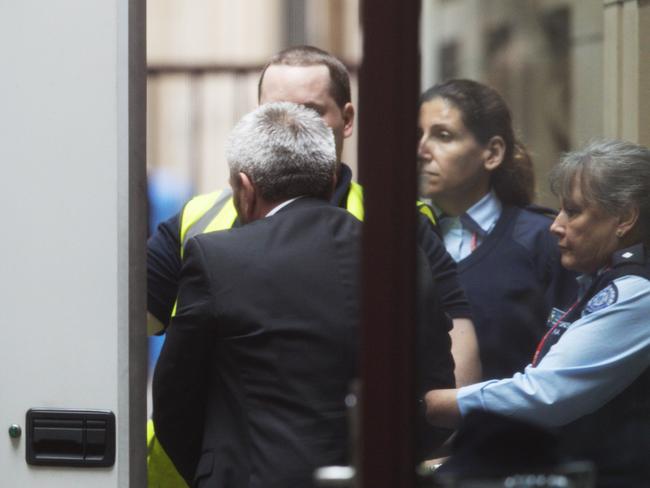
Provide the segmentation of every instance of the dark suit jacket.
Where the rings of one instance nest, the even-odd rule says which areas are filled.
[[[361,224],[347,212],[316,199],[301,198],[272,216],[238,228],[200,235],[190,240],[186,248],[176,316],[172,321],[154,376],[154,420],[157,436],[182,476],[193,486],[276,488],[312,486],[313,471],[318,466],[348,463],[347,448],[348,433],[344,399],[357,372],[359,303],[359,240]],[[429,377],[436,387],[448,386],[453,367],[449,357],[449,342],[444,321],[430,328],[439,345],[427,350],[440,363]]]

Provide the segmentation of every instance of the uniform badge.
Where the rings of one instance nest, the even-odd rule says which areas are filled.
[[[559,309],[554,307],[551,311],[547,319],[547,320],[546,324],[549,329],[556,325],[563,317],[566,313],[565,311]]]
[[[595,295],[587,304],[583,312],[583,316],[603,309],[617,302],[618,296],[618,291],[615,284],[611,283],[606,287]]]
[[[551,336],[561,336],[568,328],[571,324],[570,322],[562,321],[562,320],[567,314],[567,312],[557,308],[553,308],[550,313],[546,324],[548,329],[552,330]]]

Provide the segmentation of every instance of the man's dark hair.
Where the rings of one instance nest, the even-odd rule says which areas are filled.
[[[304,67],[323,65],[328,68],[330,76],[330,94],[342,110],[346,104],[351,102],[351,95],[349,75],[346,67],[339,59],[325,51],[312,46],[294,46],[286,49],[274,55],[262,70],[258,84],[258,101],[261,96],[261,88],[265,73],[269,66],[276,65],[280,65]]]

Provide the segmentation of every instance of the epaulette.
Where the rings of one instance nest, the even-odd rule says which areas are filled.
[[[630,247],[616,251],[612,256],[612,267],[616,267],[627,264],[645,264],[647,261],[647,252],[643,244],[637,244]]]

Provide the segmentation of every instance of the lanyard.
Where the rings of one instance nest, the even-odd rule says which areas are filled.
[[[472,235],[470,243],[470,252],[474,252],[478,245],[478,237],[476,232],[473,232]]]
[[[531,363],[533,367],[537,367],[539,361],[541,360],[540,355],[544,347],[546,342],[553,332],[559,325],[562,321],[576,306],[580,302],[580,298],[572,304],[570,308],[559,317],[550,329],[544,336],[539,343],[534,354],[533,359]]]
[[[544,336],[538,345],[532,360],[532,366],[536,367],[541,358],[539,357],[546,342],[552,333],[559,325],[566,316],[583,300],[587,301],[585,297],[591,297],[592,294],[591,291],[596,286],[596,280],[594,280],[589,286],[586,292],[573,303],[570,307],[554,324],[551,328]],[[608,271],[612,267],[608,266],[601,271],[603,272]]]

